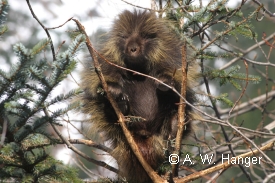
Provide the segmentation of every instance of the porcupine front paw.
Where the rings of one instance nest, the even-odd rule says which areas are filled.
[[[121,111],[123,115],[128,115],[130,110],[129,103],[129,99],[127,95],[122,93],[120,93],[118,97],[115,98],[116,102],[117,102],[118,106]]]
[[[108,90],[115,100],[117,102],[118,106],[121,111],[123,115],[128,115],[129,113],[130,108],[129,103],[129,99],[127,95],[122,92],[122,89],[120,85],[112,83],[108,84]]]

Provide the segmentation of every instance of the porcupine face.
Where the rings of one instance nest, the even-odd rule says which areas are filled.
[[[159,23],[157,17],[152,13],[146,12],[142,12],[134,11],[133,13],[126,11],[120,15],[118,20],[117,20],[114,25],[113,33],[116,38],[116,43],[120,53],[121,53],[121,58],[127,68],[135,70],[141,72],[146,73],[150,67],[152,63],[152,59],[157,52],[158,45],[160,40],[158,38],[161,31],[163,27]]]

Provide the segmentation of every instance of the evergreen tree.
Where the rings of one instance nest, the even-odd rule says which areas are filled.
[[[160,0],[155,3],[159,9],[158,16],[164,15],[174,23],[173,28],[190,50],[189,59],[196,59],[200,65],[200,75],[201,81],[198,87],[197,94],[200,100],[193,108],[199,113],[202,119],[197,125],[196,134],[192,135],[193,139],[181,145],[181,164],[187,154],[194,164],[185,165],[175,170],[185,177],[177,180],[182,182],[198,179],[199,183],[215,179],[219,182],[273,182],[275,175],[274,153],[265,152],[274,148],[274,100],[275,96],[274,87],[274,51],[275,47],[274,34],[274,26],[269,29],[267,25],[274,16],[269,8],[275,5],[273,1],[261,3],[257,0],[253,0],[249,6],[247,0],[242,0],[234,7],[228,7],[228,0],[211,0],[203,5],[204,1],[195,1],[202,4],[195,4],[193,0],[169,1]],[[68,48],[62,47],[57,54],[50,38],[41,40],[34,45],[34,38],[24,45],[20,43],[13,45],[13,53],[17,58],[16,63],[12,63],[9,70],[0,69],[0,182],[84,182],[79,175],[79,170],[67,165],[50,155],[51,148],[59,144],[64,144],[76,154],[87,160],[89,164],[100,166],[117,173],[117,169],[104,162],[93,159],[91,151],[86,150],[91,147],[110,153],[111,149],[90,139],[87,134],[86,139],[69,139],[60,132],[57,127],[64,127],[63,118],[69,112],[80,108],[82,102],[70,99],[77,97],[82,91],[78,89],[56,94],[56,88],[76,67],[78,62],[76,58],[77,54],[86,41],[87,36],[83,30],[78,30],[71,33],[72,40]],[[9,29],[6,25],[9,9],[8,0],[0,0],[0,41],[8,36]],[[228,154],[232,157],[250,158],[255,157],[263,160],[247,166],[237,163],[231,168],[224,164],[219,166],[223,161],[221,156]],[[158,173],[169,175],[165,177],[171,183],[175,175],[168,173],[174,169],[168,162],[164,162]],[[169,157],[176,142],[172,140],[167,142],[169,148],[162,150]],[[108,176],[93,182],[128,182],[122,178],[114,181],[109,179]],[[201,157],[211,154],[215,155],[209,164],[202,163]],[[8,52],[1,54],[7,63],[11,63]],[[75,148],[74,144],[84,144],[86,149]],[[213,169],[223,172],[209,175]],[[85,135],[84,131],[79,130],[79,134]],[[52,55],[52,60],[47,59],[48,55]]]
[[[67,94],[60,94],[52,99],[48,99],[54,88],[76,67],[75,55],[83,43],[83,36],[79,35],[72,43],[67,51],[57,54],[57,58],[51,65],[45,59],[37,60],[36,56],[49,47],[49,39],[42,40],[31,49],[26,48],[23,44],[19,43],[13,46],[14,52],[18,58],[17,63],[13,64],[8,72],[0,69],[0,129],[1,133],[0,154],[0,180],[5,181],[32,182],[81,182],[75,169],[63,164],[63,163],[54,159],[49,153],[48,147],[57,143],[58,139],[55,138],[45,130],[48,124],[59,125],[56,119],[77,106],[73,104],[50,113],[48,112],[48,108],[55,104],[69,99],[78,93],[78,90],[69,91]],[[4,36],[4,32],[8,29],[3,25],[8,11],[8,2],[4,0],[0,2],[0,15],[1,35]]]

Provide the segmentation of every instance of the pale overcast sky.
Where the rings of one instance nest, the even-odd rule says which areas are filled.
[[[52,15],[47,15],[47,11],[45,11],[45,8],[42,3],[38,3],[33,0],[30,0],[34,11],[39,19],[43,21],[44,20],[48,20],[47,27],[53,27],[61,24],[67,20],[68,18],[73,17],[77,18],[82,17],[92,9],[96,7],[97,12],[100,14],[101,18],[94,18],[86,20],[80,20],[86,28],[86,31],[91,34],[95,32],[99,27],[106,29],[110,28],[112,22],[115,17],[121,12],[126,9],[132,10],[133,8],[132,6],[120,0],[93,0],[89,1],[85,0],[80,0],[76,2],[75,0],[61,0],[62,4],[52,4],[52,6],[47,8],[51,10],[56,16],[52,18]],[[29,11],[27,6],[26,1],[20,0],[10,0],[9,2],[12,8],[21,11]],[[150,8],[151,6],[151,0],[125,0],[128,2],[135,5],[143,7]],[[56,31],[62,31],[66,30],[67,26],[63,26],[65,27]],[[209,0],[202,0],[202,2],[206,4]],[[239,0],[233,1],[231,0],[230,3],[231,4],[235,2],[239,2]],[[57,0],[52,0],[52,2],[57,2]],[[200,1],[196,0],[194,1],[198,3]]]

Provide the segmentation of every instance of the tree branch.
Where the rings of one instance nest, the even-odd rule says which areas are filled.
[[[185,178],[178,179],[174,179],[175,183],[186,183],[190,181],[197,180],[195,179],[201,178],[201,177],[219,170],[225,170],[232,166],[233,165],[231,161],[228,161],[226,162],[213,167],[209,168],[208,169],[197,172],[185,177]],[[241,158],[245,159],[243,158],[254,156],[260,153],[260,151],[265,151],[270,149],[274,147],[274,145],[275,141],[273,141],[264,146],[259,149],[251,151],[247,153],[245,153],[235,157],[236,159]]]
[[[50,120],[50,124],[56,133],[59,137],[67,146],[70,149],[82,157],[91,162],[95,164],[103,167],[113,172],[118,173],[118,170],[115,168],[109,165],[104,162],[100,161],[98,161],[88,156],[82,152],[80,151],[71,144],[68,139],[65,138],[58,129],[53,123],[53,122],[49,114],[49,113],[46,108],[43,108],[44,113]]]

